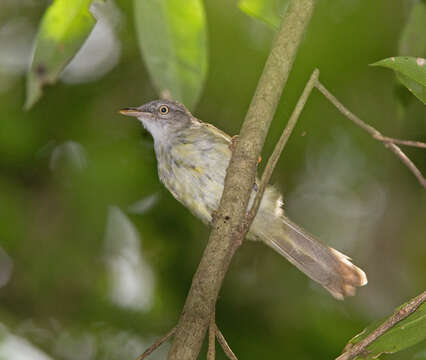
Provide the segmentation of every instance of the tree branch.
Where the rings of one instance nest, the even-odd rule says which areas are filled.
[[[166,341],[175,333],[176,329],[176,326],[169,331],[169,332],[159,339],[152,345],[146,350],[145,350],[143,354],[139,356],[136,360],[142,360],[146,359],[149,355],[159,347]]]
[[[399,322],[404,319],[417,310],[420,305],[426,301],[426,290],[422,293],[409,302],[404,306],[397,311],[381,325],[366,337],[365,339],[354,345],[348,350],[338,357],[336,360],[349,360],[354,358],[364,352],[369,345]]]
[[[223,350],[227,357],[231,360],[238,360],[236,356],[228,344],[225,338],[218,327],[216,326],[215,325],[216,331],[215,330],[216,336]]]
[[[399,157],[401,161],[405,164],[418,180],[421,185],[426,188],[426,180],[423,176],[420,171],[416,166],[399,147],[395,144],[397,139],[386,138],[377,130],[363,121],[346,108],[341,102],[322,85],[320,81],[317,81],[316,86],[317,89],[345,116],[367,132],[375,139],[382,141],[386,147],[390,149],[393,153]],[[409,142],[411,147],[413,143],[421,144],[423,143],[400,140],[398,143],[405,142],[404,146]]]
[[[255,181],[257,162],[277,105],[305,31],[312,14],[315,0],[291,0],[285,13],[282,22],[251,103],[234,150],[226,176],[224,189],[218,210],[216,214],[209,240],[194,278],[180,318],[175,336],[168,356],[169,360],[196,359],[199,353],[220,288],[232,257],[245,233],[242,223],[245,219],[250,195]]]
[[[383,142],[387,142],[397,144],[414,147],[422,148],[426,148],[426,143],[420,142],[419,141],[403,140],[395,138],[388,137],[380,135],[375,135],[374,137],[378,140]]]

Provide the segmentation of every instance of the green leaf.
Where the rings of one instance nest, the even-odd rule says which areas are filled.
[[[170,97],[183,103],[190,108],[195,105],[201,93],[207,72],[207,47],[206,24],[204,10],[201,0],[185,0],[184,6],[181,0],[134,0],[135,18],[140,49],[152,80],[159,93],[162,97]]]
[[[42,87],[47,84],[52,84],[56,82],[61,72],[78,51],[88,37],[96,22],[89,10],[92,0],[55,0],[48,8],[43,16],[36,38],[34,54],[29,71],[27,75],[27,91],[25,108],[29,109],[38,101],[42,94]]]
[[[355,358],[357,359],[370,359],[379,357],[382,353],[394,353],[417,344],[426,339],[426,303],[423,303],[416,311],[406,318],[398,323],[392,328],[367,347],[367,354]],[[362,332],[350,340],[349,343],[353,345],[359,342],[368,336],[373,331],[385,321],[373,323]],[[404,303],[400,308],[405,305]]]
[[[426,61],[424,58],[406,57],[392,57],[390,58],[384,59],[370,65],[373,66],[382,66],[394,70],[398,78],[401,82],[404,85],[420,100],[426,105]]]
[[[263,22],[274,29],[278,29],[281,21],[281,18],[288,4],[288,0],[240,0],[238,4],[239,8],[245,13],[250,16],[255,18]]]
[[[426,19],[426,1],[418,1],[413,5],[409,16],[400,38],[399,43],[399,55],[410,56],[415,56],[426,57],[426,33],[425,29]]]

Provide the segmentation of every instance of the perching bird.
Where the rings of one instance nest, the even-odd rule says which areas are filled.
[[[212,213],[217,210],[223,189],[226,172],[231,156],[231,137],[212,125],[204,123],[197,119],[179,102],[167,100],[156,100],[135,108],[127,108],[120,110],[121,114],[137,117],[151,134],[154,140],[154,146],[158,164],[159,177],[172,195],[205,223],[209,224],[212,219]],[[350,259],[336,250],[321,243],[308,233],[285,216],[282,209],[282,195],[272,186],[268,186],[260,205],[259,210],[247,234],[248,239],[262,241],[283,256],[308,276],[320,284],[339,300],[355,294],[356,286],[364,286],[367,282],[366,273],[351,263]],[[256,185],[253,190],[253,195],[257,190]]]

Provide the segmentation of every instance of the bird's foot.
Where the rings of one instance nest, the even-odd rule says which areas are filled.
[[[235,149],[238,139],[238,135],[235,135],[231,137],[231,141],[228,146],[231,151],[233,152]]]

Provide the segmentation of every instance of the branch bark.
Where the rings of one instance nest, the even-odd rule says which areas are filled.
[[[241,129],[240,135],[236,142],[225,180],[225,185],[219,208],[215,217],[210,237],[198,268],[192,282],[168,357],[169,360],[196,359],[198,355],[226,272],[233,256],[247,230],[243,225],[246,216],[249,199],[255,181],[257,162],[280,97],[299,47],[313,11],[315,0],[291,0],[284,16],[278,33]]]

